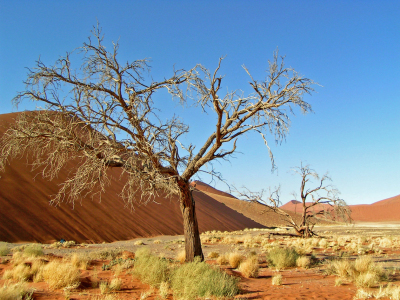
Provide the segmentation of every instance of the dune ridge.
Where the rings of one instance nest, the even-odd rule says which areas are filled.
[[[101,202],[94,200],[89,196],[83,198],[73,206],[71,203],[63,203],[57,207],[49,205],[49,201],[58,189],[58,185],[67,178],[68,170],[73,167],[74,162],[70,161],[57,177],[51,182],[45,179],[40,175],[36,176],[40,170],[32,171],[27,164],[27,157],[15,159],[6,168],[6,172],[0,174],[0,241],[15,242],[27,241],[44,243],[62,239],[80,242],[108,242],[160,235],[172,235],[183,234],[182,216],[177,198],[166,199],[161,195],[145,206],[136,206],[134,212],[129,209],[118,195],[121,191],[125,179],[120,177],[120,169],[110,169],[111,183],[101,198]],[[233,231],[264,226],[233,210],[209,196],[199,191],[194,191],[200,233],[209,230]],[[9,124],[13,122],[18,113],[0,115],[0,136],[4,133]]]

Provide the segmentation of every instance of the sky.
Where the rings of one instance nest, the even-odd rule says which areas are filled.
[[[285,57],[285,64],[318,83],[313,94],[304,98],[311,104],[314,112],[306,115],[298,113],[291,117],[291,127],[285,141],[276,145],[272,136],[268,137],[278,170],[272,173],[267,149],[259,135],[249,134],[238,141],[238,153],[228,162],[218,162],[213,165],[223,176],[226,182],[237,187],[245,186],[254,192],[281,184],[281,202],[293,200],[292,192],[299,194],[300,178],[290,172],[291,168],[307,163],[321,175],[328,172],[341,196],[348,204],[368,204],[400,194],[400,17],[400,1],[327,1],[254,1],[174,1],[10,1],[0,0],[0,114],[33,109],[33,103],[23,103],[16,109],[10,101],[19,91],[23,91],[28,68],[33,66],[39,57],[45,64],[52,64],[61,56],[86,42],[92,28],[99,21],[105,35],[105,45],[111,49],[111,41],[119,41],[121,62],[147,58],[151,59],[152,77],[159,80],[172,75],[173,69],[190,69],[199,63],[212,70],[216,68],[220,57],[225,56],[220,74],[225,76],[221,84],[226,91],[239,90],[250,94],[249,78],[242,68],[244,64],[256,79],[262,80],[275,50]],[[190,127],[190,132],[184,139],[200,147],[215,129],[215,116],[204,114],[196,107],[180,107],[167,96],[162,102],[161,113],[172,116],[177,113]],[[226,185],[221,182],[211,182],[217,189],[226,190]],[[202,178],[207,184],[210,178]]]

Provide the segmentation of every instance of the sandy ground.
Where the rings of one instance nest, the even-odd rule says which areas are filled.
[[[358,288],[352,282],[346,282],[340,286],[335,286],[336,275],[325,275],[323,261],[333,257],[334,253],[317,248],[312,251],[321,263],[309,269],[305,269],[296,267],[278,271],[268,265],[265,260],[265,251],[258,247],[245,248],[242,244],[226,244],[206,242],[202,244],[206,258],[210,252],[226,253],[235,250],[244,254],[253,251],[258,253],[260,264],[259,278],[244,278],[240,272],[227,266],[219,267],[229,274],[240,278],[240,294],[234,298],[242,299],[353,299]],[[85,245],[66,249],[45,249],[46,259],[54,259],[54,257],[65,257],[72,253],[79,252],[91,252],[103,249],[117,249],[132,254],[141,247],[149,247],[154,254],[173,259],[184,247],[182,236],[159,236],[151,238],[146,238],[109,243]],[[389,224],[382,226],[371,224],[358,224],[354,226],[321,226],[317,228],[317,233],[324,237],[339,236],[347,237],[351,239],[365,236],[382,238],[389,237],[400,237],[398,229],[400,224]],[[70,299],[91,299],[100,293],[99,287],[93,287],[93,282],[110,281],[113,276],[113,271],[101,271],[102,264],[108,264],[109,260],[94,260],[87,270],[81,271],[81,286],[71,292]],[[372,255],[374,261],[381,264],[393,274],[391,278],[393,285],[400,285],[400,249],[394,247]],[[117,276],[123,280],[122,289],[114,294],[120,299],[138,299],[145,292],[151,290],[150,286],[142,283],[130,274],[129,270]],[[50,291],[45,283],[28,283],[31,287],[35,288],[34,299],[66,299],[63,290]],[[264,231],[243,231],[239,233],[230,233],[234,236],[246,236],[272,238],[276,241],[283,241],[284,236],[274,235],[275,231]],[[2,264],[0,264],[0,276],[11,267],[10,263],[4,263],[10,256],[2,258]],[[284,282],[279,286],[272,285],[271,280],[276,274],[281,274]],[[148,299],[159,299],[156,289]],[[204,236],[230,235],[216,232]],[[216,260],[207,258],[207,263],[216,265]],[[287,228],[275,232],[281,234],[288,233]],[[354,260],[357,254],[348,255],[347,259]],[[10,245],[12,247],[22,245],[19,243]],[[0,280],[0,286],[4,284],[5,280]],[[137,245],[138,241],[142,241],[142,245]],[[369,290],[376,291],[377,287]],[[169,299],[173,299],[170,294]]]

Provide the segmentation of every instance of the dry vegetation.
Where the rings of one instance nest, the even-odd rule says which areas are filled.
[[[133,248],[127,249],[105,245],[100,248],[82,244],[69,243],[45,245],[33,244],[16,246],[12,244],[0,243],[1,258],[0,271],[0,299],[41,299],[35,290],[36,284],[45,283],[49,293],[60,295],[61,299],[70,299],[79,294],[81,299],[127,299],[130,290],[135,290],[137,299],[157,298],[165,299],[231,298],[238,294],[243,294],[236,297],[253,297],[247,288],[243,289],[241,278],[247,278],[246,285],[264,282],[261,286],[269,285],[268,290],[286,286],[293,273],[306,276],[314,274],[328,281],[330,286],[338,290],[351,287],[354,299],[400,299],[399,274],[400,267],[396,263],[399,256],[400,237],[376,230],[371,232],[343,229],[337,233],[327,230],[321,231],[320,236],[306,239],[284,235],[291,232],[285,228],[249,230],[234,232],[207,232],[201,235],[207,262],[196,261],[189,263],[184,262],[183,242],[181,238],[150,240],[141,239],[140,243],[132,242]],[[141,287],[132,287],[131,282],[137,282]],[[296,288],[300,290],[304,285],[299,283]],[[62,255],[53,255],[48,253],[66,253]]]

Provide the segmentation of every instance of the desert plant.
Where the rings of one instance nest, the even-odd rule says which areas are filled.
[[[272,282],[271,280],[272,285],[282,285],[282,276],[283,275],[279,274],[277,275],[276,275],[272,277]]]
[[[5,256],[9,254],[10,253],[10,249],[8,247],[8,243],[4,242],[0,242],[0,256]]]
[[[31,300],[33,291],[27,287],[26,283],[22,282],[18,283],[7,283],[0,287],[0,299],[3,300]]]
[[[221,270],[214,268],[203,262],[198,259],[194,261],[180,266],[174,270],[171,279],[171,287],[175,298],[180,299],[187,299],[189,300],[206,297],[234,297],[238,292],[238,279],[230,276]]]
[[[42,246],[38,244],[31,244],[24,248],[23,252],[26,257],[34,257],[41,256],[44,254]]]
[[[342,278],[339,277],[335,279],[335,286],[339,286],[343,285],[343,281]]]
[[[240,253],[236,252],[231,252],[228,257],[229,263],[232,268],[236,269],[242,261],[243,260],[243,256]]]
[[[113,278],[110,283],[108,287],[110,291],[119,291],[121,289],[122,285],[122,280],[119,278]]]
[[[166,299],[168,297],[169,293],[169,283],[167,282],[162,282],[160,285],[159,290],[159,294],[162,299]]]
[[[136,253],[136,260],[134,265],[133,274],[135,276],[145,283],[158,288],[162,282],[168,281],[169,277],[169,267],[168,263],[165,259],[157,257],[151,254],[148,249],[140,252],[138,250]]]
[[[367,271],[367,272],[359,274],[355,277],[355,285],[358,287],[369,288],[378,284],[380,280],[379,274],[377,272],[371,271]]]
[[[108,283],[109,282],[103,281],[99,283],[99,287],[101,295],[102,294],[104,294],[108,293],[109,289],[109,287]]]
[[[69,286],[73,286],[77,287],[80,283],[80,274],[79,269],[72,265],[68,263],[61,262],[54,260],[46,265],[43,269],[43,277],[45,282],[48,283],[50,289],[54,289],[63,288]]]
[[[218,258],[216,260],[217,264],[220,265],[227,265],[229,262],[228,257],[226,253],[222,254],[220,254]]]
[[[186,253],[183,249],[182,251],[179,251],[176,256],[176,260],[182,263],[184,263],[186,259]]]
[[[268,254],[267,257],[268,262],[272,265],[277,269],[282,269],[296,266],[296,262],[299,256],[299,255],[296,251],[296,250],[289,248],[281,248],[278,247],[271,249]]]
[[[307,256],[300,256],[302,257],[298,257],[296,261],[296,266],[298,267],[305,268],[309,268],[311,264],[311,258]]]
[[[80,269],[86,270],[91,260],[88,254],[84,253],[75,253],[70,257],[70,261],[72,265]]]
[[[145,245],[145,244],[142,240],[138,240],[134,242],[134,245]]]
[[[218,258],[219,257],[219,253],[214,251],[210,252],[209,252],[207,257],[210,258]]]
[[[160,244],[163,242],[160,240],[154,240],[153,243],[156,244]]]
[[[257,256],[251,256],[241,263],[238,270],[241,272],[244,277],[249,278],[257,278],[258,276],[259,269],[259,265]]]

